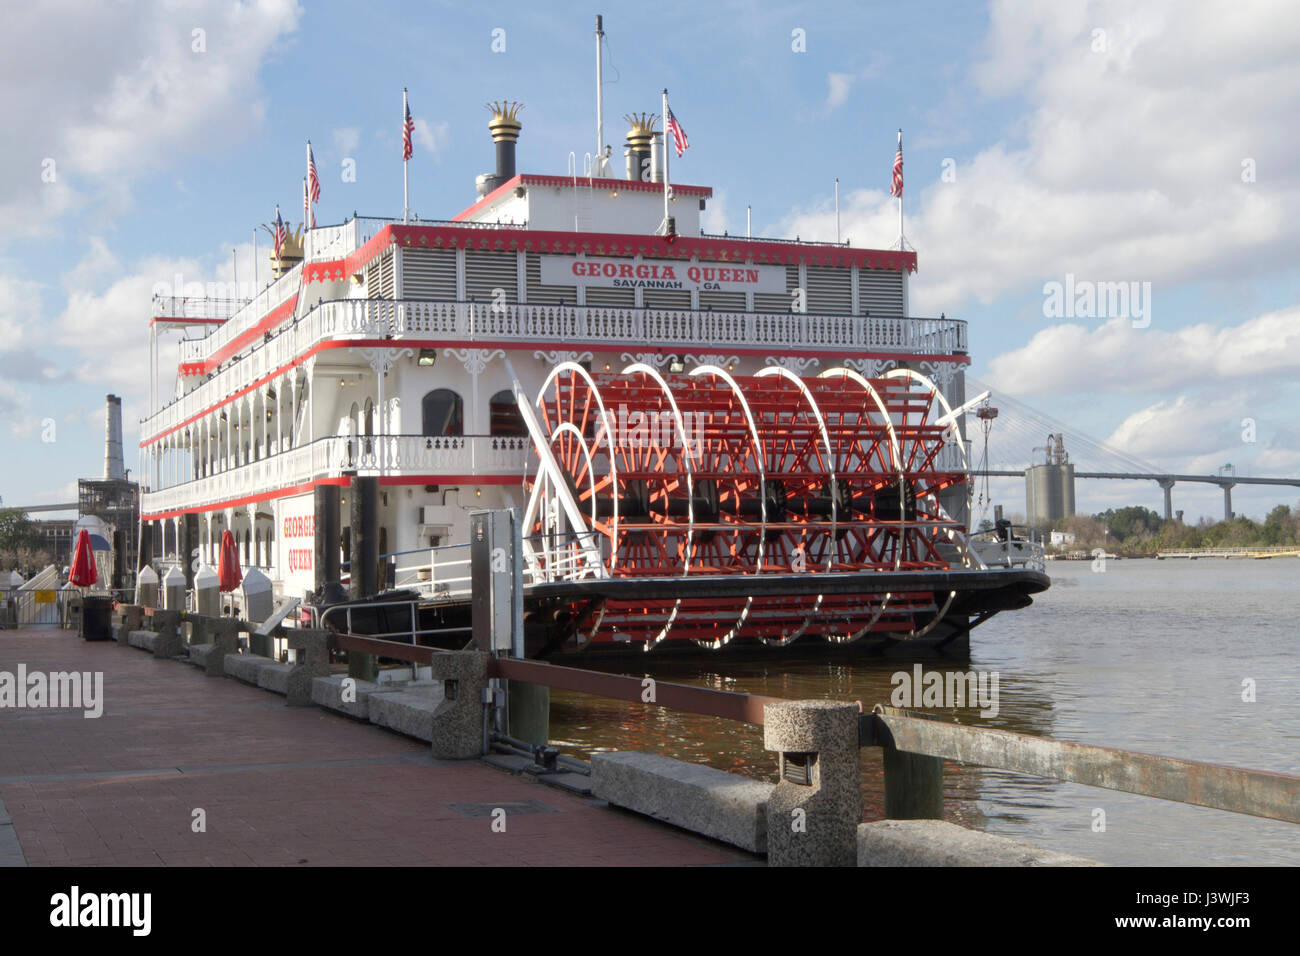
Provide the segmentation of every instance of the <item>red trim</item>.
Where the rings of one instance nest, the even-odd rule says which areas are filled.
[[[348,481],[347,477],[318,479],[307,483],[287,487],[273,491],[229,500],[209,506],[198,506],[151,514],[141,514],[141,520],[160,520],[189,513],[213,512],[252,503],[304,493],[312,490],[318,485],[346,485]]]
[[[403,485],[444,485],[452,483],[478,485],[510,485],[521,483],[524,476],[520,475],[440,475],[384,476],[379,477],[379,484],[384,486]]]
[[[352,274],[347,267],[348,259],[340,259],[305,264],[303,270],[303,284],[315,281],[342,281]]]
[[[894,250],[872,250],[820,244],[771,242],[680,236],[670,243],[660,236],[486,228],[469,230],[456,226],[392,225],[386,226],[364,247],[348,259],[347,269],[355,273],[354,257],[363,264],[376,253],[369,248],[379,242],[407,247],[517,251],[570,255],[642,256],[648,258],[768,264],[799,264],[906,271],[917,270],[917,253]]]
[[[340,348],[440,348],[449,346],[485,343],[455,339],[437,340],[415,339],[331,341],[319,343],[300,356],[165,431],[139,442],[139,447],[144,448],[181,429],[215,410],[223,407],[290,369],[294,368],[321,351]],[[843,358],[899,359],[902,355],[906,361],[954,362],[968,365],[972,361],[968,355],[958,353],[946,354],[931,354],[858,352]],[[824,351],[792,350],[776,353],[766,348],[743,348],[725,347],[727,354],[763,356],[776,355],[827,358],[832,356]],[[555,348],[555,340],[537,340],[490,343],[507,351],[524,351]],[[642,349],[669,354],[691,354],[706,346],[647,346]],[[626,342],[611,343],[584,343],[586,349],[593,351],[627,351],[631,346]]]
[[[451,218],[453,222],[467,221],[476,213],[492,205],[519,186],[573,187],[572,177],[526,174],[518,174],[477,202]],[[645,192],[662,194],[664,188],[662,183],[606,178],[597,178],[590,181],[593,187],[605,190],[619,190],[631,192]],[[709,198],[713,195],[712,187],[672,184],[672,190],[675,195]],[[579,186],[587,185],[587,177],[579,177]]]
[[[184,514],[214,512],[253,503],[298,495],[311,491],[318,486],[347,486],[351,480],[348,476],[321,479],[272,491],[225,501],[212,505],[178,509],[171,511],[140,515],[142,521],[162,520]],[[522,481],[523,476],[497,475],[471,476],[451,475],[420,475],[416,476],[392,476],[380,477],[379,484],[389,486],[441,484],[510,485]]]
[[[244,347],[278,325],[287,317],[293,314],[298,300],[298,294],[295,294],[273,309],[254,326],[246,330],[203,362],[203,372],[210,372],[218,366],[227,358],[237,353]]]

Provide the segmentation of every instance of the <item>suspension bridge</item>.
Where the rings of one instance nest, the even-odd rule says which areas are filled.
[[[1173,488],[1177,483],[1199,483],[1217,485],[1224,494],[1224,521],[1233,519],[1232,490],[1236,485],[1263,485],[1300,487],[1300,478],[1241,476],[1232,467],[1226,467],[1218,474],[1192,474],[1173,472],[1118,449],[1003,393],[972,377],[967,377],[967,393],[973,395],[989,391],[989,404],[999,411],[985,450],[979,430],[979,418],[968,417],[968,435],[973,441],[976,451],[972,458],[972,476],[976,478],[1025,477],[1028,465],[1041,463],[1042,457],[1035,454],[1048,435],[1062,435],[1074,466],[1073,479],[1143,480],[1155,482],[1164,492],[1164,519],[1174,519]]]

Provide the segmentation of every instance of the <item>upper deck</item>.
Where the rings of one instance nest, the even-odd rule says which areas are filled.
[[[534,230],[523,224],[464,222],[412,222],[360,217],[305,233],[303,260],[249,301],[233,311],[226,300],[155,300],[156,314],[218,319],[203,337],[181,342],[179,396],[147,418],[141,435],[145,441],[282,367],[327,348],[389,346],[436,348],[479,343],[522,348],[624,348],[799,357],[877,358],[909,356],[934,361],[967,361],[966,323],[960,320],[906,316],[906,274],[916,268],[916,253],[854,248],[838,244],[706,235],[665,240],[662,236]]]

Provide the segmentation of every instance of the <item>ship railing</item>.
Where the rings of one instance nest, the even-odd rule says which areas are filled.
[[[713,347],[763,346],[901,352],[949,353],[966,351],[966,323],[962,320],[832,314],[746,312],[529,303],[501,305],[490,302],[464,302],[421,300],[334,300],[322,303],[310,315],[310,325],[321,337],[454,335],[468,341],[508,342],[523,337],[645,346],[678,345],[691,350]]]
[[[149,514],[219,503],[352,471],[362,476],[401,474],[474,474],[523,476],[530,446],[529,439],[516,436],[486,435],[450,436],[340,434],[318,437],[313,441],[269,453],[220,471],[142,492],[140,509]]]
[[[250,343],[248,354],[163,408],[145,422],[142,432],[147,438],[174,427],[247,387],[248,383],[283,370],[306,351],[324,341],[350,338],[453,337],[461,341],[506,344],[514,341],[548,339],[566,343],[623,346],[634,354],[664,347],[679,347],[683,353],[741,347],[800,348],[845,352],[845,361],[858,361],[855,353],[867,351],[948,355],[967,351],[966,322],[956,319],[793,313],[732,312],[622,307],[578,306],[538,303],[496,305],[492,303],[421,300],[329,300],[261,341]],[[233,318],[207,338],[184,344],[195,362],[236,337],[248,321]],[[267,310],[258,305],[250,314],[260,317]]]
[[[198,318],[221,319],[228,319],[249,303],[249,298],[230,298],[204,295],[188,296],[174,296],[154,295],[152,304],[153,308],[152,314],[156,318],[179,318],[194,319]]]
[[[721,234],[707,233],[701,228],[700,233],[701,238],[710,238],[726,240],[805,245],[809,245],[847,248],[851,245],[848,240],[838,242],[828,240],[824,241],[766,237],[740,235],[725,233]]]
[[[470,567],[470,544],[456,544],[382,554],[378,557],[390,565],[389,578],[394,588],[417,591],[423,598],[441,601],[462,599],[470,593],[471,582]]]
[[[182,363],[192,363],[206,361],[242,334],[254,327],[269,313],[283,304],[298,290],[301,280],[301,267],[294,267],[266,287],[251,300],[230,315],[227,321],[205,337],[180,343],[180,359]]]

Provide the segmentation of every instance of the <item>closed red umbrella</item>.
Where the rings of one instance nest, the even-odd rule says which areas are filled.
[[[218,570],[219,588],[220,592],[231,592],[240,586],[242,576],[237,549],[232,533],[227,529],[222,535]]]
[[[77,587],[89,587],[97,583],[99,578],[88,531],[83,528],[79,533],[69,577],[68,582]]]

